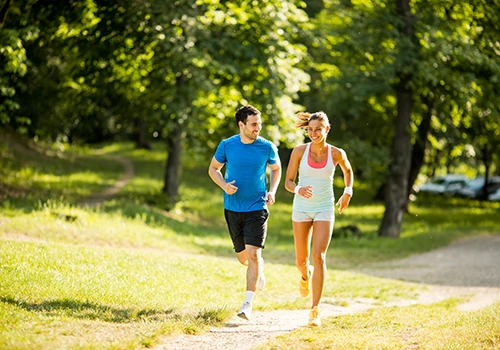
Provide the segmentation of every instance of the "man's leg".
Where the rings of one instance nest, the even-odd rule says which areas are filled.
[[[248,261],[246,249],[242,251],[237,253],[237,257],[240,263],[245,266],[248,266]]]
[[[256,286],[258,281],[261,276],[263,269],[263,260],[261,257],[262,248],[250,245],[246,245],[246,249],[245,249],[248,260],[247,277],[247,291],[251,291],[256,292]]]
[[[263,260],[261,255],[267,233],[267,220],[269,215],[267,210],[257,211],[246,213],[244,228],[243,229],[245,241],[245,249],[247,261],[248,264],[246,277],[247,281],[246,296],[243,304],[238,315],[239,316],[245,319],[249,319],[252,311],[252,304],[254,295],[257,288],[262,289],[264,285]],[[238,258],[242,264],[244,261],[244,255],[239,253]]]
[[[245,296],[245,300],[238,314],[239,317],[249,320],[252,312],[252,304],[254,296],[256,291],[259,278],[263,278],[263,260],[261,256],[261,248],[250,245],[246,245],[245,251],[248,259],[247,276],[247,286]]]

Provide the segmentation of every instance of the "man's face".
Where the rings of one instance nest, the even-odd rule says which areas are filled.
[[[240,121],[240,129],[242,132],[244,137],[245,137],[250,140],[255,140],[257,139],[262,128],[262,123],[260,115],[250,115],[252,116],[248,116],[246,124],[241,123]]]

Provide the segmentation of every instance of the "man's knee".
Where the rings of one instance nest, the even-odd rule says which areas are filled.
[[[247,254],[245,250],[244,250],[241,252],[237,253],[237,257],[240,263],[245,266],[248,266],[248,259]]]
[[[246,248],[247,256],[248,260],[251,260],[252,262],[256,262],[259,260],[260,254],[260,248],[251,246],[250,246]]]

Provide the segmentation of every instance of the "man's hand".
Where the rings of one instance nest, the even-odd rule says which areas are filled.
[[[275,203],[275,193],[273,192],[267,192],[265,199],[268,205],[271,205]]]
[[[225,189],[224,189],[227,194],[230,195],[235,193],[238,189],[238,187],[234,186],[235,180],[232,181],[227,183],[226,184]]]

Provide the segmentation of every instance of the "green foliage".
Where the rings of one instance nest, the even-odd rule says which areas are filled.
[[[251,103],[262,111],[265,123],[264,135],[277,143],[297,140],[297,133],[292,130],[294,123],[284,122],[288,116],[293,115],[297,107],[292,101],[297,92],[306,88],[308,76],[294,65],[305,55],[304,47],[297,42],[297,24],[308,20],[305,14],[290,2],[268,1],[265,6],[254,6],[248,1],[220,2],[199,2],[180,19],[163,21],[162,31],[165,35],[163,41],[156,46],[159,51],[154,57],[162,60],[164,71],[157,71],[161,76],[156,78],[159,82],[168,81],[170,92],[164,89],[159,90],[167,118],[162,117],[167,133],[172,130],[172,123],[181,123],[189,143],[204,153],[208,143],[209,151],[214,149],[218,140],[234,133],[234,112],[241,104]],[[170,59],[166,67],[163,57]],[[177,36],[176,40],[168,39]]]
[[[190,145],[206,152],[209,139],[209,149],[213,149],[213,138],[219,139],[234,131],[232,120],[235,110],[242,104],[253,103],[269,118],[264,133],[278,143],[290,144],[298,139],[293,124],[285,121],[287,116],[293,115],[299,107],[293,101],[298,92],[307,89],[308,75],[295,66],[305,55],[305,47],[299,43],[299,24],[307,21],[307,14],[291,2],[267,1],[266,6],[253,6],[249,1],[232,1],[232,2],[184,1],[171,2],[154,1],[146,2],[129,0],[110,5],[108,2],[97,1],[75,2],[63,6],[49,5],[43,6],[36,2],[17,6],[10,13],[3,36],[12,35],[11,44],[4,52],[9,59],[4,70],[8,73],[16,64],[25,76],[17,86],[9,86],[4,90],[6,95],[13,97],[10,110],[22,106],[17,113],[19,121],[25,120],[29,135],[45,139],[61,138],[66,142],[97,142],[122,133],[129,136],[135,131],[138,120],[147,126],[145,132],[148,136],[166,138],[182,123],[182,133]],[[21,52],[21,60],[13,60],[15,53],[7,50],[9,47],[18,47],[27,49]],[[28,40],[20,35],[29,28],[39,35]],[[10,118],[2,117],[5,124]]]
[[[485,163],[498,169],[498,161],[495,157],[487,159],[482,153],[497,155],[499,115],[494,96],[499,90],[498,53],[493,35],[498,31],[498,12],[481,0],[463,3],[452,2],[448,7],[437,1],[411,2],[416,39],[414,43],[405,42],[397,32],[398,22],[393,1],[325,1],[325,9],[314,18],[314,26],[310,31],[313,38],[306,44],[313,64],[306,70],[312,76],[311,91],[302,95],[301,100],[309,110],[325,110],[331,117],[336,139],[341,140],[361,139],[387,155],[393,136],[392,126],[397,106],[393,87],[397,83],[396,72],[408,70],[413,74],[411,85],[415,93],[412,117],[412,133],[414,140],[423,115],[429,113],[433,116],[429,147],[426,151],[426,160],[431,168],[458,166],[462,161],[470,164],[479,154]],[[406,45],[412,45],[417,48],[417,56],[411,54]],[[476,152],[464,152],[471,146]],[[378,166],[385,166],[383,160]]]
[[[19,86],[18,79],[26,75],[28,68],[28,60],[24,44],[36,39],[39,33],[38,28],[32,26],[28,26],[19,30],[4,28],[0,31],[0,43],[2,43],[0,50],[0,61],[3,65],[3,69],[0,70],[0,124],[11,124],[19,126],[18,132],[24,133],[31,120],[19,116],[12,120],[11,116],[20,108],[19,103],[15,97],[16,90]]]
[[[340,146],[360,139],[374,150],[373,170],[384,167],[388,160],[379,157],[388,152],[392,140],[396,101],[393,88],[397,83],[396,72],[408,69],[413,75],[414,103],[411,128],[414,136],[425,113],[433,115],[429,147],[426,152],[427,168],[452,167],[466,161],[474,166],[479,156],[491,173],[498,172],[499,122],[497,100],[500,79],[496,41],[499,19],[491,4],[478,0],[444,6],[438,1],[412,2],[416,43],[406,43],[398,36],[394,4],[387,1],[267,1],[260,7],[247,0],[221,1],[182,0],[173,2],[125,0],[113,3],[97,0],[55,4],[30,1],[23,3],[11,2],[0,36],[2,47],[0,51],[0,123],[36,139],[80,143],[144,136],[148,140],[169,138],[177,133],[183,136],[187,146],[209,156],[220,139],[234,133],[233,115],[237,107],[246,103],[255,104],[263,113],[264,135],[283,147],[291,147],[301,141],[301,135],[294,128],[293,115],[300,110],[323,110],[330,116],[335,133],[335,140]],[[365,176],[378,187],[381,176],[367,171]],[[410,55],[405,45],[418,46],[417,57]]]

